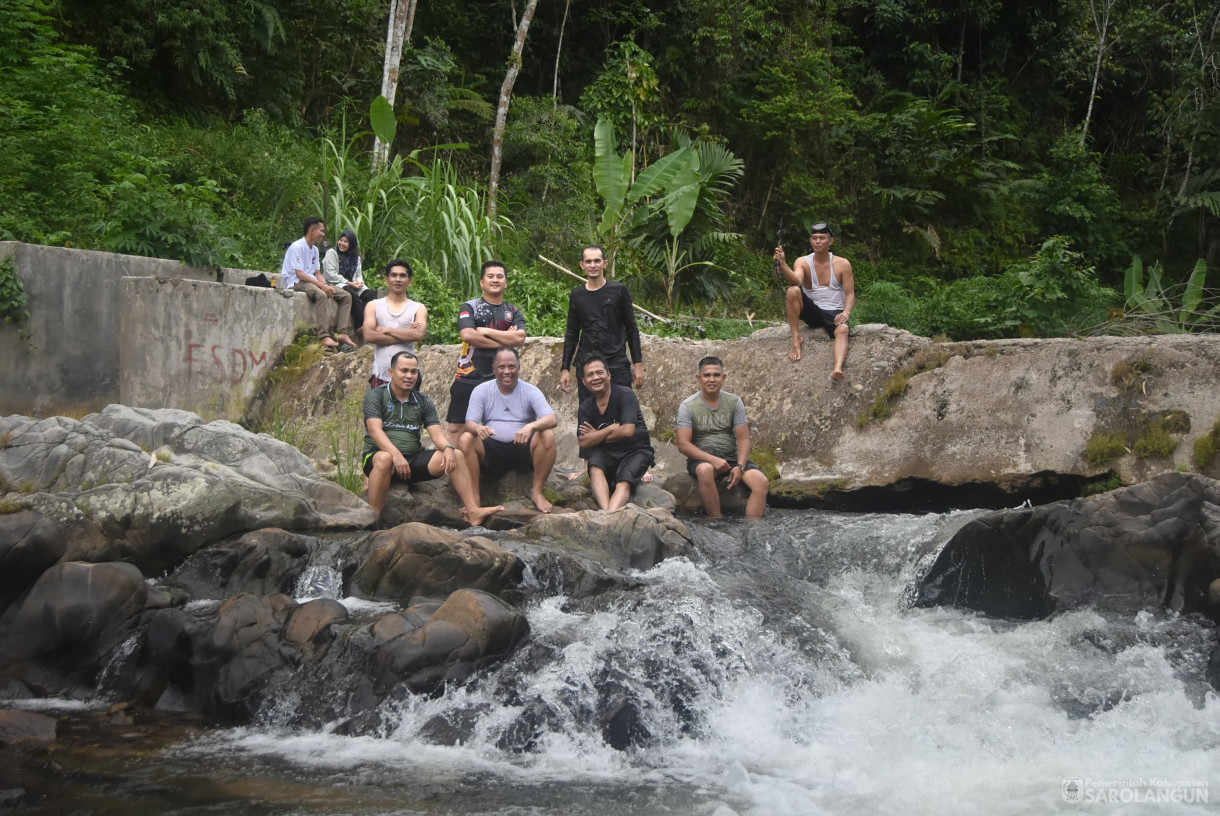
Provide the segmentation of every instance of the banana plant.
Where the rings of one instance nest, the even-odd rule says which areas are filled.
[[[1126,271],[1124,279],[1125,313],[1127,317],[1134,317],[1153,322],[1158,332],[1177,333],[1214,330],[1220,319],[1220,305],[1214,296],[1208,297],[1205,286],[1207,265],[1204,259],[1199,258],[1186,283],[1165,287],[1160,263],[1147,268],[1147,283],[1144,282],[1144,266],[1139,256],[1134,256],[1131,264]],[[1175,304],[1173,299],[1180,294],[1180,304]]]

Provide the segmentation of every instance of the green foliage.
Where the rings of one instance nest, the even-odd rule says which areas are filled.
[[[1121,488],[1126,485],[1117,474],[1113,474],[1099,481],[1092,481],[1086,484],[1082,492],[1083,497],[1097,495]]]
[[[491,257],[491,244],[496,234],[512,225],[505,217],[487,218],[482,188],[459,181],[456,166],[435,153],[430,164],[422,163],[419,150],[407,156],[395,156],[387,166],[372,172],[369,152],[361,147],[365,140],[362,133],[348,138],[345,119],[336,139],[321,139],[326,155],[323,185],[318,185],[313,205],[315,212],[326,212],[332,235],[349,228],[357,234],[363,253],[373,267],[395,257],[406,258],[414,267],[429,268],[457,292],[477,292],[478,267]],[[463,149],[464,145],[444,145],[449,149]]]
[[[1179,444],[1179,440],[1159,421],[1151,422],[1133,444],[1132,451],[1138,458],[1163,458],[1171,456]]]
[[[1010,336],[1014,332],[1022,336],[1059,336],[1087,323],[1105,310],[1116,297],[1114,292],[1098,285],[1093,268],[1086,265],[1083,255],[1069,249],[1069,241],[1061,236],[1054,236],[1045,242],[1031,259],[1014,265],[999,278],[989,310],[975,320],[983,336]]]
[[[1050,164],[1038,176],[1015,183],[1016,202],[1025,207],[1025,214],[1035,234],[1064,236],[1065,242],[1078,246],[1083,256],[1102,269],[1113,268],[1131,254],[1128,243],[1129,223],[1117,194],[1105,178],[1099,155],[1080,146],[1078,134],[1065,133],[1050,150]]]
[[[1220,451],[1220,419],[1218,419],[1210,431],[1196,439],[1193,448],[1193,456],[1195,464],[1199,471],[1203,471],[1211,467]]]
[[[1134,256],[1124,275],[1125,306],[1121,313],[1087,329],[1089,334],[1139,335],[1148,334],[1175,334],[1191,332],[1220,332],[1220,291],[1205,289],[1207,265],[1204,259],[1198,259],[1186,281],[1166,286],[1160,264],[1154,264],[1147,269],[1148,279],[1144,284],[1144,266],[1139,256]]]
[[[25,292],[23,283],[12,257],[0,260],[0,315],[7,324],[22,323],[29,319],[28,304],[28,298]]]
[[[211,179],[198,179],[196,183],[171,183],[167,172],[168,161],[121,152],[115,158],[121,163],[114,171],[113,180],[101,189],[108,202],[98,229],[104,248],[114,252],[177,259],[194,266],[232,266],[236,260],[236,241],[220,233],[215,213],[226,191]]]
[[[601,73],[585,90],[581,98],[581,108],[603,120],[611,127],[631,136],[630,148],[622,160],[630,171],[638,153],[642,163],[646,163],[650,138],[665,121],[659,79],[653,68],[653,56],[640,47],[632,39],[615,43],[608,49],[609,56]]]
[[[1093,466],[1105,465],[1129,452],[1126,445],[1125,435],[1119,432],[1095,431],[1086,442],[1083,455],[1085,460]]]

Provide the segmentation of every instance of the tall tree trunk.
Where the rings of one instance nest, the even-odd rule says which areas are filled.
[[[1082,127],[1079,143],[1081,147],[1085,146],[1104,61],[1105,54],[1116,40],[1106,42],[1109,31],[1111,12],[1117,0],[1101,0],[1102,5],[1100,19],[1098,15],[1098,6],[1096,0],[1090,0],[1090,7],[1093,19],[1094,28],[1098,35],[1098,45],[1097,56],[1086,114]]]
[[[528,0],[516,29],[516,34],[505,77],[501,90],[493,134],[491,166],[489,176],[488,201],[487,210],[488,217],[494,219],[496,214],[498,185],[502,156],[503,140],[512,90],[522,65],[522,55],[528,31],[534,15],[538,0]]]
[[[558,78],[563,41],[565,30],[570,8],[571,0],[565,0],[565,7],[560,29],[556,54],[553,84],[553,102],[556,109],[558,105]]]
[[[396,95],[402,52],[405,43],[409,41],[418,0],[391,0],[381,95],[385,97],[393,109],[396,102]],[[373,164],[374,173],[383,169],[388,161],[390,145],[375,137]]]

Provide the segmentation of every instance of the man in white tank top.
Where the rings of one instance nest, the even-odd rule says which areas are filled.
[[[803,340],[800,328],[801,319],[812,328],[823,328],[834,343],[832,380],[842,380],[850,329],[849,318],[855,302],[854,280],[850,262],[833,254],[830,249],[834,242],[833,232],[827,223],[819,222],[812,225],[810,241],[813,252],[798,259],[794,269],[788,266],[782,246],[777,247],[774,254],[784,278],[791,284],[786,293],[786,317],[791,333],[790,359],[795,362],[801,360]]]
[[[396,259],[387,264],[385,272],[388,294],[371,302],[366,306],[363,328],[364,342],[375,346],[373,372],[369,379],[370,387],[377,387],[390,381],[389,369],[391,360],[398,351],[415,351],[418,343],[425,338],[427,327],[427,310],[425,306],[408,298],[407,289],[413,279],[413,273],[407,261]]]

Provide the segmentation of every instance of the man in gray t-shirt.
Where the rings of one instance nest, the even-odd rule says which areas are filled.
[[[515,347],[505,346],[496,351],[492,361],[492,369],[495,379],[480,384],[471,391],[466,413],[464,430],[458,442],[478,490],[481,469],[493,475],[512,470],[533,470],[533,480],[530,498],[541,513],[550,513],[554,506],[543,495],[543,486],[556,460],[555,415],[538,387],[519,379],[520,365],[519,355]]]
[[[721,477],[728,476],[727,489],[743,481],[750,492],[746,507],[747,518],[761,519],[765,510],[769,481],[756,464],[748,459],[751,443],[744,403],[737,395],[721,390],[726,377],[722,361],[715,357],[706,357],[699,362],[698,378],[701,390],[680,403],[676,424],[676,439],[678,450],[688,458],[688,472],[696,479],[704,509],[709,517],[721,518],[721,505],[716,482]]]

